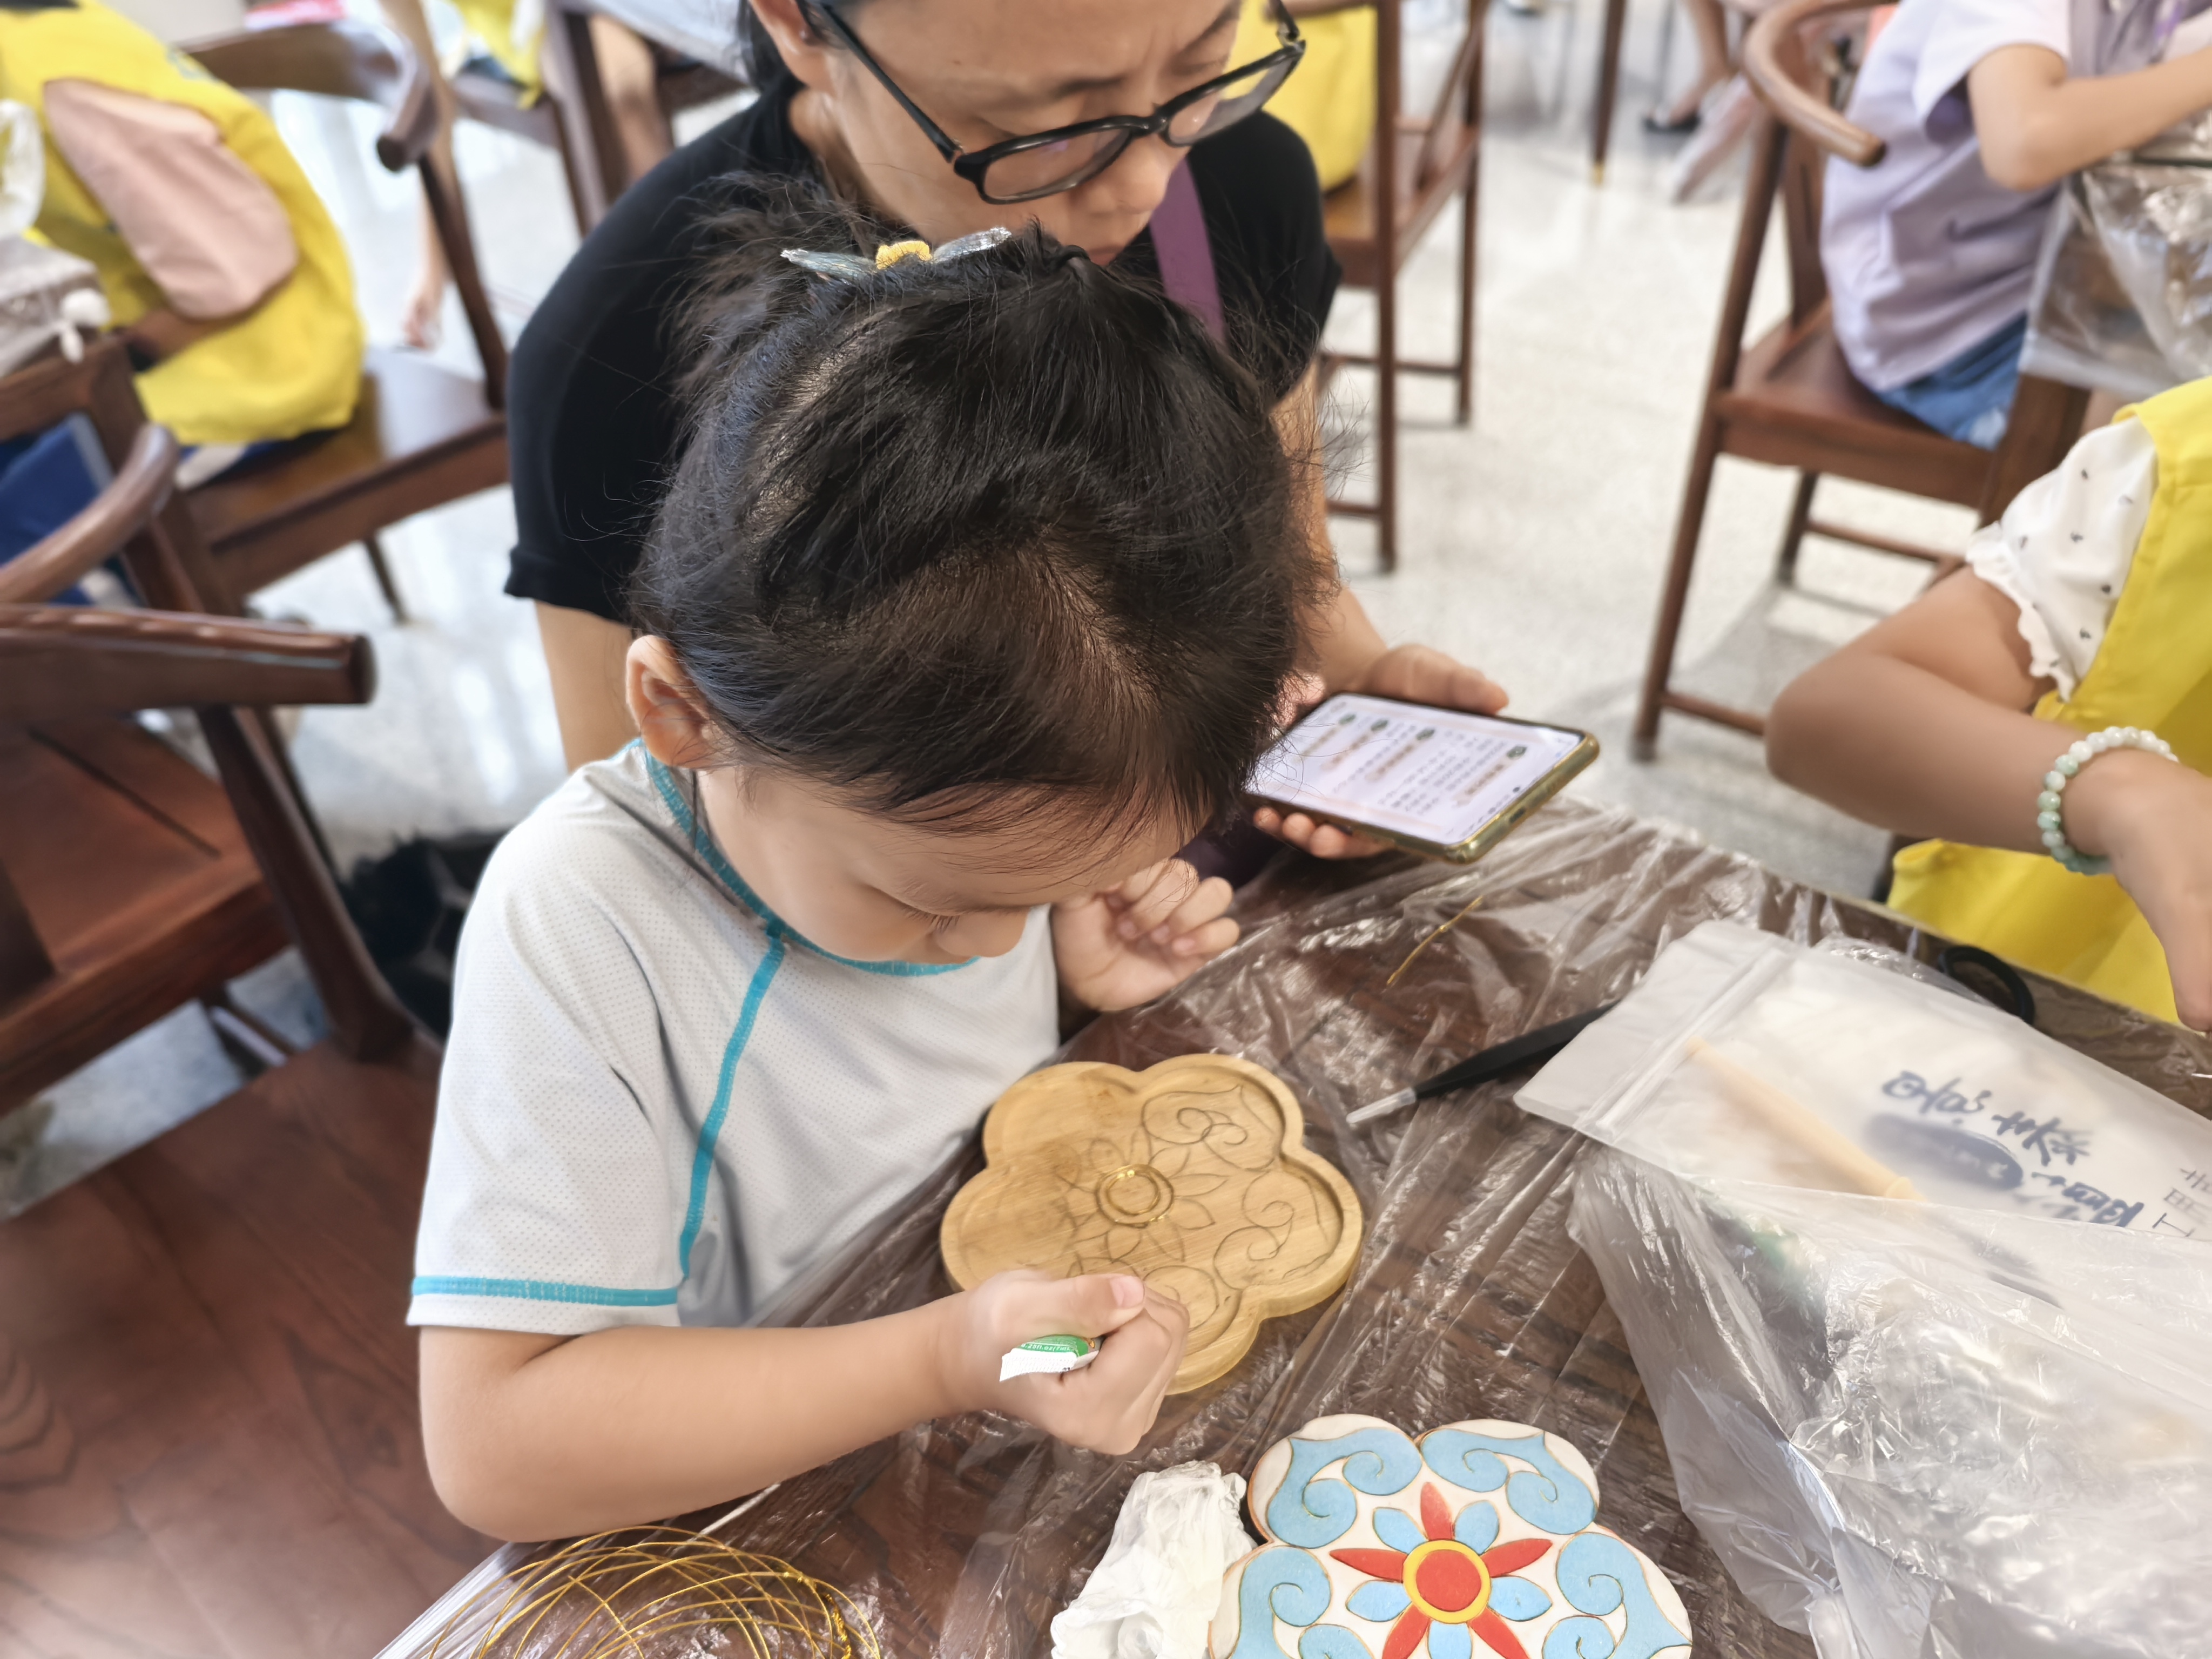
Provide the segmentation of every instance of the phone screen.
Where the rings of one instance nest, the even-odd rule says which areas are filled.
[[[1261,760],[1252,776],[1252,792],[1272,801],[1449,848],[1467,842],[1550,773],[1585,740],[1580,732],[1345,693],[1328,699],[1291,729]]]

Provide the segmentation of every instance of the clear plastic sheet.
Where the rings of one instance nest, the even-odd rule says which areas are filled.
[[[2212,114],[2172,128],[2149,146],[2074,174],[2059,192],[2039,267],[2023,366],[2032,373],[2141,398],[2212,372]]]
[[[1127,1489],[1139,1473],[1200,1458],[1246,1475],[1261,1450],[1315,1415],[1370,1412],[1413,1431],[1473,1417],[1524,1421],[1570,1437],[1596,1470],[1606,1523],[1658,1562],[1683,1595],[1701,1650],[1736,1659],[1810,1654],[1806,1638],[1772,1624],[1737,1588],[1678,1502],[1675,1474],[1599,1274],[1566,1231],[1578,1138],[1512,1105],[1523,1073],[1352,1130],[1346,1114],[1477,1050],[1624,994],[1667,944],[1706,920],[1729,917],[1803,941],[1842,935],[1900,947],[1914,939],[1897,918],[1805,889],[1661,826],[1569,799],[1554,803],[1472,868],[1393,860],[1328,866],[1286,854],[1239,897],[1246,939],[1161,1002],[1092,1024],[1066,1054],[1137,1067],[1194,1050],[1238,1053],[1283,1076],[1307,1106],[1309,1143],[1342,1168],[1361,1194],[1370,1230],[1351,1281],[1331,1303],[1266,1325],[1247,1359],[1217,1383],[1171,1400],[1139,1451],[1121,1460],[1069,1449],[1016,1421],[987,1414],[923,1425],[785,1483],[717,1533],[744,1548],[781,1556],[842,1588],[878,1619],[888,1651],[1008,1659],[1049,1652],[1048,1625],[1102,1556]],[[925,1179],[904,1205],[785,1304],[785,1322],[840,1322],[911,1305],[947,1290],[936,1246],[939,1218],[978,1161],[972,1156]],[[2212,1050],[2174,1029],[2039,981],[2045,1028],[2203,1113],[2212,1108]],[[471,1589],[466,1581],[388,1650],[388,1659],[418,1654]],[[487,1576],[534,1553],[511,1548],[485,1565]]]
[[[2212,1124],[1966,996],[1884,972],[1872,952],[1851,962],[1723,926],[1674,945],[1631,1000],[1520,1092],[1520,1103],[1609,1143],[1580,1167],[1569,1231],[1591,1256],[1624,1322],[1676,1468],[1683,1505],[1743,1588],[1771,1617],[1814,1634],[1822,1659],[1989,1659],[2202,1653],[2212,1638]],[[2142,1203],[2106,1192],[2142,1182]],[[1743,1097],[1771,1087],[1781,1104]]]

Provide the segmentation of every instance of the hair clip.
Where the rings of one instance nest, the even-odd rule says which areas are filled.
[[[925,240],[913,239],[880,246],[872,259],[855,254],[787,249],[781,256],[789,262],[820,275],[856,280],[910,258],[938,264],[995,246],[1012,238],[1012,232],[1003,227],[994,227],[955,239],[933,249]]]

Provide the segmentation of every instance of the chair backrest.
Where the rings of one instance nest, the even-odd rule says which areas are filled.
[[[112,336],[90,344],[76,362],[56,353],[0,380],[0,441],[45,431],[74,414],[88,416],[112,469],[143,496],[144,510],[87,563],[82,555],[96,543],[83,519],[73,522],[0,571],[0,597],[15,601],[49,597],[119,548],[139,594],[148,604],[167,611],[234,611],[238,608],[216,571],[201,532],[184,502],[160,474],[160,464],[143,449],[148,428],[123,341]],[[67,566],[76,573],[50,586],[44,574]]]
[[[313,830],[259,711],[278,705],[366,702],[374,690],[374,658],[367,640],[198,614],[0,603],[0,725],[191,705],[242,830],[322,998],[335,1044],[355,1059],[375,1059],[407,1043],[414,1030],[373,965],[347,915]],[[105,341],[78,364],[43,363],[0,381],[0,439],[42,429],[69,413],[123,398],[129,409],[95,426],[130,432],[116,478],[84,511],[26,555],[39,561],[28,574],[15,576],[8,592],[56,592],[119,550],[143,592],[192,601],[194,563],[205,551],[173,492],[175,441],[165,429],[143,422],[119,343]],[[0,996],[19,989],[52,969],[19,896],[0,871]]]
[[[1469,126],[1479,121],[1483,45],[1488,0],[1466,0],[1464,25],[1455,46],[1449,67],[1439,84],[1433,102],[1422,124],[1422,137],[1409,180],[1403,186],[1409,194],[1418,194],[1437,182]],[[1398,10],[1398,0],[1388,0],[1391,12]]]
[[[182,49],[216,77],[241,90],[290,90],[375,104],[386,117],[375,145],[379,159],[389,172],[416,166],[442,251],[456,286],[483,368],[486,400],[494,409],[504,407],[508,354],[481,277],[462,194],[436,143],[441,123],[434,72],[398,35],[383,27],[349,23],[299,25],[252,31],[187,45]]]
[[[0,567],[0,604],[37,603],[61,594],[142,531],[173,492],[181,447],[167,428],[149,424],[141,428],[123,467],[117,471],[112,483],[71,520]]]
[[[1746,36],[1742,52],[1745,75],[1763,105],[1769,124],[1754,137],[1757,153],[1778,150],[1766,190],[1779,189],[1784,211],[1793,325],[1802,325],[1825,302],[1828,293],[1820,255],[1822,180],[1827,158],[1833,155],[1864,168],[1879,163],[1885,151],[1880,138],[1845,119],[1837,106],[1844,84],[1843,68],[1831,36],[1822,40],[1814,25],[1871,11],[1870,0],[1785,0],[1756,19]],[[1753,185],[1759,186],[1763,169],[1754,161]]]
[[[1870,9],[1869,0],[1784,0],[1759,17],[1747,34],[1743,52],[1744,70],[1762,106],[1749,134],[1750,162],[1708,384],[1714,391],[1733,383],[1741,359],[1754,288],[1777,196],[1784,198],[1792,329],[1805,327],[1826,302],[1826,285],[1820,256],[1820,182],[1827,155],[1839,155],[1860,166],[1873,166],[1884,153],[1879,139],[1846,121],[1832,106],[1838,88],[1832,62],[1816,63],[1803,44],[1809,27],[1820,20]]]
[[[1428,111],[1410,121],[1405,118],[1402,0],[1285,0],[1293,18],[1306,19],[1348,10],[1373,9],[1376,17],[1376,129],[1370,150],[1376,246],[1390,247],[1394,226],[1385,219],[1402,204],[1433,188],[1455,186],[1452,161],[1468,140],[1468,129],[1479,124],[1484,32],[1488,0],[1466,0],[1462,27],[1453,47],[1449,64]],[[1409,136],[1419,139],[1409,158],[1401,151],[1400,142]]]

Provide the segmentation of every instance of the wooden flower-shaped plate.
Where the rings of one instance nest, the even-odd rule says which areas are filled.
[[[1192,1318],[1188,1349],[1170,1392],[1183,1393],[1224,1375],[1249,1350],[1262,1320],[1315,1305],[1346,1279],[1359,1248],[1363,1217],[1355,1193],[1340,1172],[1303,1145],[1303,1112],[1285,1085],[1262,1068],[1232,1057],[1200,1054],[1164,1062],[1139,1073],[1103,1063],[1060,1064],[1027,1076],[994,1103],[983,1130],[988,1168],[957,1193],[941,1225],[941,1249],[951,1276],[964,1290],[1005,1269],[1031,1267],[1060,1278],[1096,1273],[1132,1273],[1181,1300]]]

